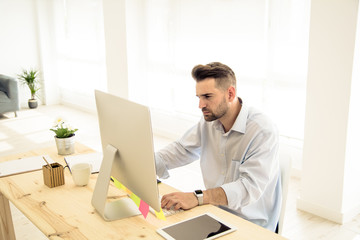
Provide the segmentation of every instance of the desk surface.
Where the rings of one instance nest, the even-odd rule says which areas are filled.
[[[141,215],[125,219],[108,222],[104,221],[96,212],[91,204],[91,200],[97,177],[97,173],[92,175],[89,184],[85,187],[77,187],[73,182],[70,174],[67,168],[65,170],[65,185],[53,188],[50,188],[44,185],[42,171],[38,171],[0,178],[0,187],[1,195],[10,201],[31,221],[47,236],[51,239],[142,239],[162,239],[162,237],[156,233],[156,229],[199,215],[206,212],[210,212],[227,222],[237,226],[238,230],[219,239],[285,239],[280,236],[212,205],[205,205],[168,217],[166,221],[160,220],[149,213],[146,219]],[[0,161],[4,161],[33,156],[42,155],[49,155],[53,160],[58,162],[65,166],[63,156],[58,156],[55,145],[54,147],[39,149],[20,154],[4,157]],[[108,196],[109,200],[127,196],[125,193],[110,184]],[[76,154],[81,154],[93,152],[94,151],[83,145],[76,143]],[[163,183],[159,184],[159,191],[161,195],[176,190],[171,187]]]

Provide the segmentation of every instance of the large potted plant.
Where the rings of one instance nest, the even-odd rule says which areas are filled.
[[[31,99],[28,100],[28,104],[29,108],[36,108],[38,105],[38,103],[36,99],[37,93],[40,89],[39,85],[39,81],[38,77],[39,71],[37,70],[32,69],[28,70],[23,69],[21,74],[18,74],[18,78],[19,78],[21,84],[24,85],[28,86],[29,89],[31,94]]]

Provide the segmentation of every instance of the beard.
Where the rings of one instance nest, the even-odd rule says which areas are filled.
[[[227,105],[225,97],[224,97],[222,101],[217,107],[214,112],[209,109],[205,107],[201,109],[204,114],[204,119],[207,121],[213,121],[218,119],[224,116],[227,112],[229,108]],[[205,116],[205,112],[207,112],[206,114]]]

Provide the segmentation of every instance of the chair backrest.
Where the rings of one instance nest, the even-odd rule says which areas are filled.
[[[16,117],[16,111],[18,111],[20,107],[19,104],[18,83],[16,79],[15,78],[0,74],[0,92],[1,90],[0,99],[0,113],[10,112],[14,111]]]
[[[280,215],[278,227],[278,234],[282,234],[283,227],[284,221],[286,204],[287,200],[288,191],[288,187],[290,179],[291,173],[292,160],[290,155],[280,155],[279,161],[280,161],[281,176],[282,196],[282,202]]]

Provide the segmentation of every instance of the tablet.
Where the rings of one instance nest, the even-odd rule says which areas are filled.
[[[210,239],[214,239],[234,231],[236,230],[236,228],[226,223],[210,213],[205,213],[205,214],[192,218],[185,220],[169,226],[158,229],[157,232],[167,240],[191,240]]]

